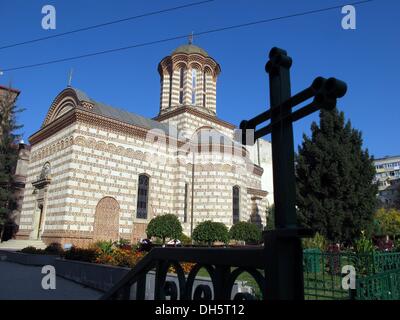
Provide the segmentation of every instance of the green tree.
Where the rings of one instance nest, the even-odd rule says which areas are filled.
[[[275,228],[275,209],[274,205],[272,205],[268,207],[266,211],[266,230],[274,230]]]
[[[394,207],[399,210],[400,210],[400,183],[398,183],[398,186],[396,192],[396,197],[394,201]]]
[[[203,222],[196,226],[193,232],[192,238],[196,241],[202,243],[207,243],[210,247],[213,242],[220,241],[226,243],[229,241],[229,233],[228,229],[225,224],[218,222],[213,222],[209,220]]]
[[[390,209],[380,208],[375,215],[375,235],[381,236],[385,236],[387,235],[395,238],[400,235],[400,211],[395,209]]]
[[[173,239],[177,239],[181,236],[182,232],[182,227],[176,215],[172,214],[164,214],[166,215],[161,215],[154,218],[150,221],[147,227],[146,232],[148,237],[157,237],[162,239],[162,243],[165,244],[166,238]]]
[[[247,243],[259,243],[261,240],[261,231],[259,227],[255,224],[254,223],[241,221],[235,224],[231,227],[229,232],[230,238],[234,240],[243,241]]]
[[[18,149],[15,142],[20,139],[20,135],[15,132],[23,127],[17,124],[17,120],[16,119],[17,113],[22,112],[15,104],[16,96],[15,92],[4,88],[0,94],[0,239],[2,236],[3,226],[10,218],[11,212],[16,208],[16,202],[14,198],[14,179],[13,174],[16,166],[18,155]]]
[[[370,230],[377,202],[376,200],[377,186],[372,183],[375,172],[372,160],[367,150],[362,149],[362,133],[352,127],[350,121],[345,122],[344,114],[336,109],[331,111],[321,110],[320,115],[320,124],[313,123],[311,127],[312,134],[310,138],[304,135],[296,160],[297,204],[299,221],[303,226],[312,228],[324,236],[330,241],[351,243],[360,236],[362,230]]]

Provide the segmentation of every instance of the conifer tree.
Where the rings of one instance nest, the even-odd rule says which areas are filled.
[[[0,236],[1,238],[3,228],[15,206],[15,200],[13,197],[14,188],[13,175],[16,165],[18,154],[18,149],[15,144],[21,137],[15,132],[23,126],[17,124],[16,115],[23,110],[22,109],[18,109],[15,103],[16,96],[14,91],[6,89],[3,95],[0,95]]]
[[[320,124],[313,123],[311,127],[311,137],[303,136],[303,142],[296,157],[296,171],[298,216],[300,224],[313,229],[326,237],[329,241],[351,243],[360,236],[362,230],[370,231],[377,202],[376,200],[377,186],[372,183],[375,172],[372,159],[369,155],[368,150],[362,150],[362,133],[352,127],[350,121],[345,122],[344,114],[336,109],[331,111],[321,110],[320,115]]]

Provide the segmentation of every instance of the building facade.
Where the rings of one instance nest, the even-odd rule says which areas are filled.
[[[395,200],[398,196],[398,192],[400,185],[400,156],[390,156],[374,160],[374,164],[376,169],[376,174],[374,179],[374,183],[377,183],[379,192],[378,197],[382,204],[386,206],[392,206]]]
[[[185,233],[189,235],[197,224],[205,220],[224,222],[228,227],[238,221],[252,221],[264,226],[266,206],[272,202],[267,199],[271,191],[262,188],[273,184],[262,180],[264,174],[263,163],[272,163],[269,159],[260,157],[260,148],[270,156],[270,143],[264,141],[247,148],[234,141],[235,126],[217,117],[216,110],[216,88],[220,67],[204,50],[189,43],[178,48],[160,62],[158,68],[161,80],[160,110],[155,118],[149,119],[96,101],[78,89],[68,87],[55,98],[40,129],[30,137],[31,152],[18,236],[21,239],[41,239],[46,243],[57,242],[84,246],[96,240],[116,240],[120,238],[136,241],[146,236],[145,232],[148,222],[155,216],[170,213],[176,214],[181,222]],[[266,165],[268,177],[272,177],[272,168]]]

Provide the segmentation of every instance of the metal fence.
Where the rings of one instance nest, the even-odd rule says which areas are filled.
[[[383,253],[357,254],[348,252],[342,253],[322,252],[317,249],[304,250],[303,258],[305,299],[312,300],[336,300],[340,299],[377,300],[396,300],[400,299],[400,253]],[[349,265],[354,267],[356,272],[356,290],[350,290],[343,289],[342,282],[343,277],[342,272],[342,268]]]

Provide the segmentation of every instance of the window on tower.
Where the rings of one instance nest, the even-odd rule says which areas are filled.
[[[239,220],[240,213],[239,212],[240,210],[239,205],[240,191],[239,186],[234,186],[233,189],[233,224],[235,224],[240,221]]]
[[[184,87],[184,70],[182,67],[180,70],[180,84],[179,89],[180,87],[179,92],[179,103],[182,104],[183,104],[184,90],[183,91]]]
[[[197,71],[196,69],[192,69],[192,105],[195,105],[196,103],[196,94],[197,78]]]
[[[207,87],[206,86],[206,73],[204,70],[203,77],[203,107],[206,107],[206,91]]]

